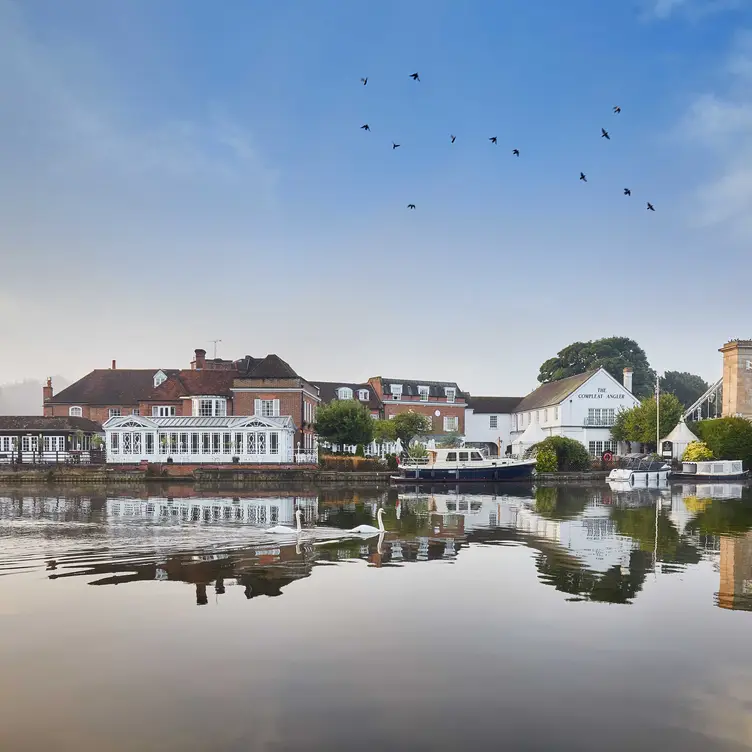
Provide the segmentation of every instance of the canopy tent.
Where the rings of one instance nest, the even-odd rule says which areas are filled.
[[[547,438],[547,435],[545,434],[537,421],[529,424],[523,433],[512,442],[512,451],[515,456],[522,456],[526,450]]]
[[[689,443],[695,441],[701,440],[687,427],[683,417],[682,417],[677,425],[661,442],[661,447],[666,440],[672,442],[672,458],[680,461]]]

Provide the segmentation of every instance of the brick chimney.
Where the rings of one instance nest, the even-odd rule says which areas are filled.
[[[51,400],[53,396],[53,389],[51,377],[48,377],[45,386],[43,386],[43,402],[45,403]]]
[[[623,384],[626,389],[631,393],[633,390],[633,369],[630,367],[625,367],[623,370]]]
[[[113,358],[111,368],[112,370],[116,370],[116,360],[114,359]]]
[[[195,350],[195,357],[193,362],[191,365],[194,370],[200,370],[205,369],[206,363],[206,350],[199,348]]]

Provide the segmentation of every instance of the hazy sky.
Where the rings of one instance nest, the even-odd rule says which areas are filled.
[[[732,337],[752,337],[750,280],[752,236],[752,3],[748,0],[509,0],[505,2],[262,0],[257,2],[49,0],[0,0],[0,383],[57,372],[73,379],[116,358],[121,367],[187,367],[193,350],[221,337],[220,356],[277,353],[307,378],[356,381],[373,375],[454,380],[474,394],[524,394],[534,386],[540,363],[572,341],[616,334],[636,338],[656,369],[692,370],[710,380],[721,376],[720,344]]]

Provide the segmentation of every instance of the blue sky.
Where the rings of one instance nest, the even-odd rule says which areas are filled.
[[[730,337],[748,337],[752,183],[752,3],[748,0],[697,0],[445,2],[206,2],[195,0],[66,1],[0,0],[0,139],[0,348],[0,382],[57,372],[73,379],[116,358],[122,367],[187,366],[192,350],[220,337],[223,357],[277,352],[307,378],[356,380],[374,375],[455,380],[472,393],[523,394],[533,388],[540,363],[573,341],[617,334],[637,339],[656,368],[695,371],[709,380],[720,376],[719,346]]]

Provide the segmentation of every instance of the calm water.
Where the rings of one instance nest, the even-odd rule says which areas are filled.
[[[309,490],[292,496],[276,492],[201,495],[192,489],[164,488],[161,496],[21,489],[0,491],[0,750],[62,752],[406,749],[613,750],[752,750],[752,493],[742,486],[677,486],[638,491],[603,488],[411,488],[398,492]],[[316,523],[328,535],[364,522],[374,524],[378,505],[385,507],[386,535],[313,544],[311,533]],[[294,524],[294,508],[305,511],[304,535],[270,536],[263,529],[273,524]]]

